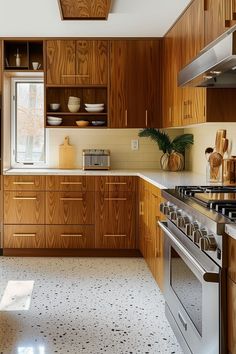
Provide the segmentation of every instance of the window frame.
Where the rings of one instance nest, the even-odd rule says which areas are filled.
[[[44,84],[44,78],[34,77],[27,78],[17,77],[12,77],[11,80],[11,145],[10,143],[11,149],[11,168],[21,168],[28,169],[26,168],[33,169],[40,168],[44,168],[48,166],[48,153],[47,146],[48,148],[47,140],[48,142],[47,135],[47,131],[44,125],[44,161],[36,162],[17,162],[16,159],[17,154],[16,152],[17,136],[16,138],[17,132],[17,83],[39,83]],[[44,95],[43,104],[43,110],[45,113],[45,97]],[[44,114],[43,116],[43,122],[44,120]]]

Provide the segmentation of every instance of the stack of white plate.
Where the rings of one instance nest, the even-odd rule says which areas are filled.
[[[104,103],[98,104],[87,104],[86,102],[85,107],[85,109],[87,112],[96,113],[102,112],[104,109]]]
[[[75,113],[79,111],[80,107],[80,98],[72,96],[70,96],[68,102],[68,108],[70,112]]]
[[[62,118],[60,117],[56,117],[48,116],[47,118],[47,122],[49,125],[53,125],[56,126],[61,124],[62,122]]]

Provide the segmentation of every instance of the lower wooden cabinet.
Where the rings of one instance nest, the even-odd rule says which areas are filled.
[[[46,228],[46,248],[73,248],[71,249],[79,248],[95,248],[95,231],[94,226],[80,225],[55,225],[51,226],[47,225]]]
[[[45,248],[46,245],[45,240],[45,228],[44,226],[34,225],[4,225],[4,248]]]
[[[131,192],[99,192],[96,195],[96,247],[99,248],[128,249],[132,249],[136,248],[136,241],[135,243],[136,235],[136,202],[135,193]]]
[[[45,197],[44,192],[32,191],[4,191],[4,224],[45,224]]]
[[[234,282],[228,277],[227,282],[227,294],[228,292],[227,298],[228,318],[228,350],[229,354],[236,354],[236,283]]]
[[[94,192],[54,192],[46,192],[46,224],[63,224],[70,225],[83,224],[95,224],[94,205]]]

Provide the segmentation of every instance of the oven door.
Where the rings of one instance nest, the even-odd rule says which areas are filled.
[[[164,294],[166,302],[166,310],[167,316],[178,339],[183,348],[186,353],[207,354],[219,354],[220,343],[220,325],[220,312],[219,287],[220,269],[210,258],[200,251],[196,245],[171,222],[169,220],[168,224],[163,222],[158,222],[165,235],[165,251],[164,249],[165,265]]]

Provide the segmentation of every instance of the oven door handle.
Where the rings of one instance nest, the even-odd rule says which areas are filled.
[[[189,262],[193,264],[196,269],[198,270],[202,277],[206,282],[217,283],[219,283],[219,273],[211,272],[207,272],[196,260],[185,248],[182,244],[172,233],[168,228],[167,223],[159,221],[158,220],[158,224],[163,231],[169,238],[178,248],[184,255],[188,260]]]

